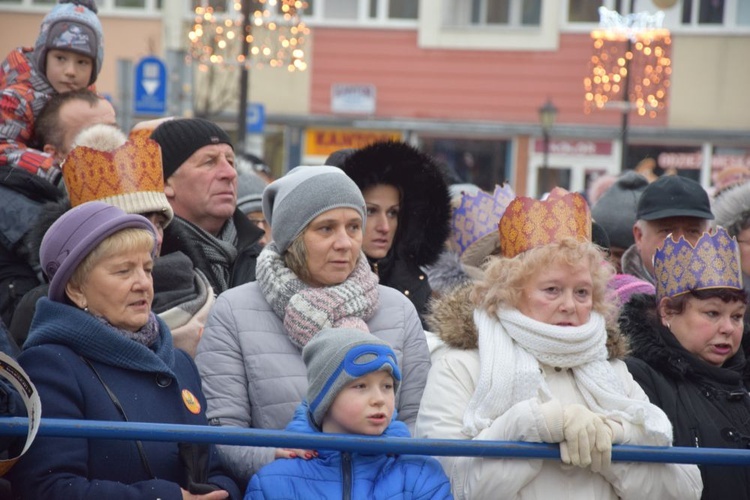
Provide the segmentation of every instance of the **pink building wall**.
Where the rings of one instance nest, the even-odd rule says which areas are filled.
[[[597,124],[619,126],[621,114],[615,110],[597,111],[586,115],[583,106],[583,80],[592,51],[591,40],[587,34],[561,34],[559,51],[483,51],[424,49],[417,47],[417,30],[397,30],[316,28],[312,45],[311,110],[313,114],[330,114],[330,90],[333,83],[374,84],[377,90],[376,117],[392,117],[445,120],[473,120],[512,123],[538,123],[538,108],[550,97],[558,109],[557,122],[569,124]],[[662,126],[667,124],[666,112],[652,120],[631,115],[631,126]]]

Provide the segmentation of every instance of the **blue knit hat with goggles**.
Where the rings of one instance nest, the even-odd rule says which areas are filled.
[[[323,329],[306,345],[302,352],[303,359],[307,368],[308,384],[307,399],[312,423],[320,428],[326,413],[340,391],[353,380],[377,371],[388,371],[394,379],[394,393],[397,392],[401,379],[401,374],[396,356],[389,344],[369,333],[354,329],[338,328]]]

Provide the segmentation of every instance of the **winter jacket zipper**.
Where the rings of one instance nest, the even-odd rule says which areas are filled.
[[[342,462],[343,490],[343,500],[352,500],[352,470],[351,455],[347,452],[342,452]]]

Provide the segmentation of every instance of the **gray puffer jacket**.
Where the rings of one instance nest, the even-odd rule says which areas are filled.
[[[219,296],[208,319],[195,359],[202,378],[203,390],[207,400],[207,416],[210,424],[263,429],[283,429],[292,419],[296,406],[304,399],[308,385],[301,350],[290,341],[282,321],[271,308],[257,283],[253,282],[228,290]],[[396,401],[399,418],[413,429],[430,366],[430,356],[422,326],[413,304],[396,290],[379,285],[379,307],[368,323],[371,333],[390,344],[396,353],[403,378]],[[275,450],[271,448],[219,445],[219,451],[225,465],[244,486],[252,474],[274,459]]]

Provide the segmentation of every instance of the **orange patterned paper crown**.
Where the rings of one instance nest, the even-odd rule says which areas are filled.
[[[121,146],[111,151],[103,151],[83,146],[76,146],[67,157],[62,167],[64,181],[73,207],[89,201],[97,200],[117,206],[129,213],[163,212],[171,221],[173,213],[164,193],[164,183],[160,148],[157,142],[142,136],[136,136]]]
[[[499,224],[500,239],[503,256],[511,258],[533,248],[568,238],[574,238],[580,241],[591,241],[592,224],[590,210],[583,196],[577,193],[570,193],[561,188],[554,188],[545,201],[519,196],[509,204]]]
[[[141,128],[139,129],[135,129],[130,131],[128,139],[132,141],[139,138],[145,139],[149,139],[154,129],[148,128]]]
[[[493,195],[480,190],[476,194],[462,193],[460,205],[453,213],[452,222],[452,231],[454,240],[459,250],[459,254],[463,255],[472,245],[487,235],[492,235],[496,238],[495,232],[499,221],[509,203],[514,199],[515,195],[509,186],[496,186]]]
[[[715,288],[743,289],[738,244],[735,238],[729,236],[724,228],[718,227],[713,234],[707,232],[703,234],[694,247],[682,237],[676,243],[670,235],[665,239],[663,247],[656,250],[654,258],[654,268],[656,280],[656,295],[658,300],[664,297],[673,297],[691,291]]]

